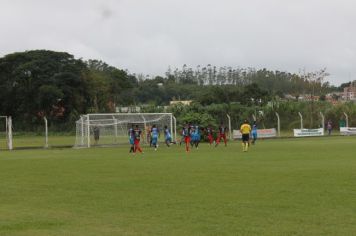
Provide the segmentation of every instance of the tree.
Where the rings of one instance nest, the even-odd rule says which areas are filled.
[[[84,62],[65,52],[57,52],[42,50],[30,51],[10,54],[0,59],[0,89],[2,89],[0,96],[0,113],[13,116],[17,127],[22,128],[33,128],[33,125],[42,121],[43,116],[46,116],[51,124],[63,124],[72,127],[79,114],[91,112],[114,112],[116,104],[128,104],[132,102],[132,95],[133,87],[137,85],[137,80],[126,72],[118,69],[98,60],[91,60]]]
[[[92,107],[91,110],[98,112],[103,112],[107,111],[111,112],[115,111],[115,106],[118,104],[126,105],[135,102],[131,99],[134,97],[132,93],[133,88],[137,85],[137,81],[135,77],[128,75],[126,71],[117,69],[117,68],[110,66],[104,62],[96,60],[90,60],[86,62],[88,70],[87,74],[88,90],[89,95],[90,93]]]
[[[244,91],[241,96],[242,103],[248,105],[259,105],[257,106],[265,105],[270,99],[269,93],[266,91],[261,89],[257,84],[253,83],[254,84],[247,85],[244,89]]]
[[[85,112],[85,95],[80,88],[85,87],[85,82],[82,74],[86,69],[85,65],[81,60],[77,60],[70,54],[63,52],[57,52],[42,50],[30,51],[10,54],[0,59],[0,85],[3,92],[0,95],[0,113],[13,116],[15,121],[19,122],[18,126],[32,127],[27,124],[34,122],[43,116],[53,117],[66,123],[72,112]],[[59,105],[66,110],[58,118],[58,113],[52,111]],[[57,101],[61,101],[60,105]]]
[[[322,69],[314,72],[307,72],[306,74],[305,70],[301,76],[302,78],[309,82],[309,90],[311,95],[310,98],[310,124],[312,128],[313,126],[313,122],[315,115],[314,103],[316,94],[322,95],[322,92],[325,78],[330,74],[326,71],[326,67]]]

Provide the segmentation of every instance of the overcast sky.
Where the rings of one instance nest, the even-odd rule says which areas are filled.
[[[163,75],[169,65],[173,68],[180,67],[184,64],[193,67],[210,64],[219,66],[250,67],[297,72],[301,70],[312,71],[326,67],[330,74],[329,81],[336,84],[356,79],[356,1],[352,0],[0,0],[0,57],[19,50],[46,49],[70,52],[77,58],[90,59],[100,59],[121,69],[127,69],[132,73],[141,73],[153,75]]]

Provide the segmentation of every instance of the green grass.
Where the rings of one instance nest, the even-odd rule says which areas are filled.
[[[242,153],[239,142],[230,143],[228,147],[210,148],[204,143],[199,150],[193,150],[188,156],[181,147],[166,148],[162,145],[156,153],[145,146],[145,154],[133,156],[128,154],[128,147],[108,148],[31,150],[0,151],[0,235],[200,235],[350,235],[356,235],[356,137],[327,137],[323,138],[291,139],[260,141],[246,153]]]
[[[31,147],[35,148],[44,147],[45,145],[45,139],[44,135],[36,135],[32,134],[22,135],[17,135],[17,134],[13,136],[13,145],[14,149],[31,148]],[[71,135],[51,135],[53,134],[49,135],[48,140],[49,146],[73,146],[75,143],[75,136]],[[4,133],[0,133],[0,150],[8,149],[7,148],[6,139]]]
[[[14,148],[33,147],[43,147],[45,144],[45,137],[43,136],[16,136],[13,138],[13,142]],[[61,136],[49,136],[48,138],[48,142],[49,146],[73,146],[75,142],[75,136],[69,136],[63,135]]]

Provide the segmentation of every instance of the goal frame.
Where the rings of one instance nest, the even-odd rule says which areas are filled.
[[[172,140],[176,142],[177,134],[177,129],[176,125],[177,123],[176,119],[173,115],[173,113],[92,113],[86,114],[81,115],[79,120],[75,123],[80,123],[80,132],[81,134],[80,139],[80,143],[78,146],[76,142],[75,147],[79,146],[89,148],[92,146],[91,139],[91,129],[94,125],[90,122],[97,121],[116,121],[114,130],[116,137],[118,132],[117,127],[120,116],[125,117],[130,116],[136,116],[142,118],[142,122],[133,121],[132,124],[142,124],[145,128],[149,122],[145,118],[145,116],[150,116],[157,115],[168,116],[169,122],[170,123],[166,125],[170,127],[169,128],[172,136]],[[94,120],[90,118],[95,116],[96,117],[101,117],[102,115],[103,119],[96,119]],[[108,115],[112,117],[112,119],[107,119]],[[76,134],[76,139],[78,139],[78,134]],[[78,133],[78,126],[77,128],[76,127]],[[129,124],[129,122],[126,123]]]

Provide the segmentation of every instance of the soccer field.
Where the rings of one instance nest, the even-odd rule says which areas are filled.
[[[169,148],[161,145],[157,152],[145,146],[143,155],[128,155],[129,146],[114,148],[27,150],[0,151],[0,235],[193,235],[343,235],[356,235],[356,137],[325,137],[319,138],[271,140],[260,141],[247,152],[243,153],[239,142],[229,143],[228,147],[213,148],[203,143],[199,149],[186,154],[183,147],[176,146]]]

